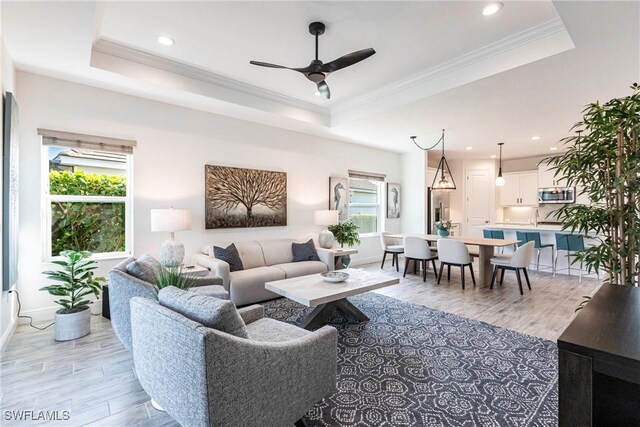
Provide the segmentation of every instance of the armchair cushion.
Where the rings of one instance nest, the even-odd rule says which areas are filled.
[[[145,254],[138,258],[138,259],[131,262],[126,265],[126,272],[132,276],[149,283],[156,284],[159,271],[163,268],[159,261],[149,255]]]
[[[244,269],[243,264],[238,251],[235,244],[231,244],[226,248],[222,248],[215,245],[213,249],[215,258],[224,261],[228,263],[230,267],[230,272],[239,271]]]
[[[249,334],[245,324],[234,305],[231,301],[224,300],[209,296],[181,290],[173,286],[169,286],[160,290],[158,294],[159,301],[161,305],[181,314],[186,317],[207,327],[221,331],[242,338],[249,338]]]
[[[316,250],[315,245],[312,239],[311,239],[305,243],[292,243],[291,247],[293,255],[293,262],[310,261],[320,261]]]
[[[299,327],[272,319],[268,318],[261,318],[251,323],[247,327],[253,341],[268,342],[283,342],[302,337],[311,334],[311,332]]]

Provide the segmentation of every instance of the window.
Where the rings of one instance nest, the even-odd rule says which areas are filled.
[[[349,185],[349,217],[358,227],[358,234],[368,234],[381,232],[383,228],[382,220],[383,216],[381,213],[384,176],[369,174],[350,172]]]
[[[131,175],[132,151],[131,146],[114,146],[82,141],[83,134],[71,142],[63,139],[44,136],[43,140],[43,150],[46,161],[43,183],[44,187],[46,216],[46,243],[45,253],[48,258],[55,257],[65,250],[89,251],[98,257],[121,256],[130,255],[132,246],[131,207]]]

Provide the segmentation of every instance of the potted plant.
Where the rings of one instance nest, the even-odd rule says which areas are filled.
[[[62,270],[52,270],[43,272],[46,277],[60,283],[58,283],[43,287],[39,290],[46,291],[55,296],[63,297],[54,302],[63,307],[55,313],[55,341],[62,341],[72,340],[90,334],[90,320],[91,316],[90,307],[91,301],[85,298],[89,294],[99,295],[101,289],[100,282],[107,280],[102,277],[94,277],[94,271],[97,267],[97,262],[90,259],[91,253],[84,251],[64,251],[60,253],[63,259],[53,261],[53,264],[60,266]]]
[[[573,262],[584,262],[589,271],[603,269],[608,283],[622,285],[638,285],[640,277],[640,263],[637,255],[640,251],[640,219],[638,215],[638,207],[640,203],[640,178],[638,174],[640,167],[640,86],[634,83],[631,96],[613,99],[603,104],[598,102],[588,105],[584,111],[582,121],[574,125],[577,135],[563,139],[567,147],[563,154],[544,160],[555,172],[555,176],[564,178],[569,186],[579,186],[579,195],[588,197],[588,204],[566,204],[553,213],[561,222],[564,230],[590,237],[595,244],[588,246],[584,251],[576,253]]]
[[[171,266],[169,267],[164,267],[159,270],[156,275],[156,282],[155,286],[158,291],[164,287],[173,286],[183,290],[187,290],[195,284],[195,277],[189,274],[183,274],[182,270],[182,266]]]
[[[330,225],[328,228],[333,234],[336,241],[340,244],[341,248],[344,248],[344,244],[351,246],[361,243],[358,232],[357,233],[358,226],[350,219],[334,225]],[[344,255],[340,257],[340,261],[345,269],[350,265],[351,261],[350,255]]]
[[[436,221],[434,225],[437,231],[437,234],[441,237],[448,237],[450,234],[451,225],[452,225],[451,221]]]

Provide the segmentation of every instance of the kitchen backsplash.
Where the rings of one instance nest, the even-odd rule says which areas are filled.
[[[503,222],[520,223],[525,223],[534,222],[536,207],[505,207],[503,210]],[[547,204],[548,205],[541,205],[537,208],[539,213],[538,221],[557,222],[558,220],[550,214],[560,206]]]

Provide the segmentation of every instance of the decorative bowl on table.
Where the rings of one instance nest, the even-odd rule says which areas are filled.
[[[323,280],[328,282],[335,283],[343,282],[349,278],[349,274],[343,272],[335,271],[331,271],[329,272],[325,272],[321,273]]]

